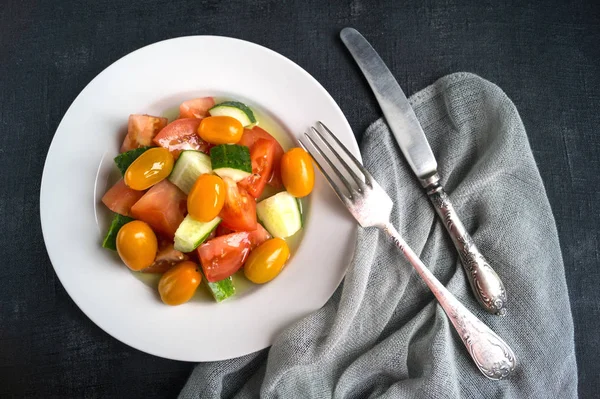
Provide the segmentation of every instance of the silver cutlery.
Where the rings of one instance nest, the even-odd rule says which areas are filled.
[[[485,310],[493,314],[502,315],[506,313],[506,291],[500,278],[477,248],[473,240],[460,220],[447,194],[442,187],[437,170],[437,163],[419,122],[403,91],[379,55],[361,34],[353,28],[344,28],[341,32],[341,38],[360,68],[373,91],[379,103],[389,127],[406,159],[427,193],[452,240],[458,252],[475,297]]]
[[[305,133],[300,143],[311,155],[337,195],[360,225],[364,228],[375,227],[385,231],[392,239],[431,290],[449,318],[462,340],[475,364],[486,377],[493,380],[503,379],[514,370],[516,362],[515,355],[509,346],[495,333],[458,301],[432,273],[406,243],[395,228],[390,222],[390,215],[394,203],[372,176],[323,123],[319,121],[320,129],[312,127],[310,133]],[[346,155],[353,167],[349,165],[331,143],[331,139],[326,139],[325,135],[333,139],[335,143]],[[335,181],[319,159],[324,160],[341,184]]]

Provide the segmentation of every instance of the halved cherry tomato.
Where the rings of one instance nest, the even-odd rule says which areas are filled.
[[[265,130],[257,126],[256,126],[251,129],[245,129],[241,139],[238,144],[248,146],[246,147],[252,148],[255,142],[260,138],[272,141],[275,145],[273,159],[273,167],[272,176],[268,179],[268,184],[276,188],[281,188],[280,164],[281,158],[284,154],[284,150],[279,142]]]
[[[165,118],[147,115],[130,115],[128,122],[128,132],[121,147],[120,152],[125,152],[143,146],[151,146],[153,138],[167,125],[169,119]]]
[[[174,162],[173,155],[167,149],[160,147],[156,147],[146,151],[133,161],[127,169],[124,176],[125,185],[135,190],[145,190],[169,176],[173,168]]]
[[[273,238],[266,241],[251,252],[244,266],[244,274],[249,280],[257,284],[262,284],[272,280],[279,274],[289,257],[290,253],[287,242],[280,238]]]
[[[182,261],[190,259],[188,255],[174,249],[174,245],[171,240],[161,239],[159,237],[158,244],[158,251],[153,263],[148,267],[142,270],[143,273],[164,273]]]
[[[312,159],[308,153],[301,148],[297,147],[290,150],[284,154],[281,160],[281,174],[284,186],[289,193],[293,196],[299,198],[306,196],[311,192],[314,186],[314,171],[312,163]]]
[[[200,259],[203,271],[208,281],[213,282],[219,281],[230,276],[239,270],[243,265],[252,250],[271,238],[268,232],[258,223],[256,230],[249,232],[243,232],[231,233],[217,237],[206,242],[198,247],[197,252]]]
[[[173,306],[182,304],[190,300],[194,294],[202,279],[202,276],[197,265],[193,262],[189,261],[182,261],[174,267],[166,272],[161,278],[159,282],[158,289],[162,300],[165,304]]]
[[[265,186],[270,179],[273,173],[273,167],[274,157],[276,150],[276,146],[274,142],[270,140],[259,138],[252,146],[250,149],[250,154],[252,165],[252,174],[238,183],[239,185],[247,190],[249,194],[256,198],[260,197],[263,191]]]
[[[125,183],[123,179],[121,179],[107,191],[102,198],[102,202],[112,211],[121,215],[130,216],[131,207],[144,195],[144,192],[131,189]]]
[[[188,212],[191,217],[201,222],[208,222],[217,217],[223,207],[225,199],[226,191],[225,185],[223,181],[219,176],[207,174],[202,174],[196,181],[188,195],[187,202]]]
[[[204,140],[209,143],[217,145],[222,144],[234,144],[241,140],[244,129],[240,121],[232,117],[223,115],[221,116],[210,116],[203,119],[202,120],[198,129],[198,135]]]
[[[122,260],[131,270],[138,271],[150,266],[154,261],[157,250],[157,240],[156,236],[148,224],[141,221],[135,220],[122,226],[117,235],[116,242],[117,251]]]
[[[208,116],[208,110],[214,106],[215,102],[214,98],[210,97],[204,97],[186,101],[181,104],[179,108],[180,112],[179,118],[202,118]]]
[[[222,179],[225,184],[225,193],[226,193],[224,205],[219,215],[222,219],[223,226],[235,231],[251,231],[256,230],[257,226],[256,209],[256,201],[244,188],[240,187],[232,180],[226,177]]]
[[[196,150],[208,154],[211,147],[211,145],[200,138],[197,133],[201,120],[196,118],[186,118],[173,121],[160,131],[153,140],[155,144],[168,149],[173,155],[176,160],[182,150]]]
[[[131,211],[132,217],[144,221],[150,225],[157,234],[161,234],[168,238],[172,239],[179,225],[183,220],[187,210],[187,197],[179,188],[166,179],[153,186],[144,196],[132,206]]]

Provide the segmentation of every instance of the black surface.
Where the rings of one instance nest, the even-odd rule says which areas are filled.
[[[556,217],[573,309],[581,397],[598,397],[600,369],[600,294],[599,192],[600,148],[600,7],[594,3],[548,2],[541,4],[504,4],[475,0],[460,4],[449,1],[395,2],[342,1],[330,6],[324,1],[258,1],[251,5],[243,1],[126,1],[68,2],[3,0],[0,5],[0,228],[0,257],[3,263],[0,284],[0,396],[141,397],[169,397],[177,394],[193,365],[153,357],[127,347],[100,330],[73,304],[55,275],[43,243],[39,219],[39,186],[46,153],[58,123],[75,97],[94,76],[117,59],[140,47],[160,40],[185,35],[208,34],[238,37],[264,45],[292,59],[319,80],[338,102],[358,136],[380,113],[370,92],[337,37],[341,27],[354,26],[372,42],[409,96],[449,72],[471,71],[499,85],[515,103],[524,121]]]

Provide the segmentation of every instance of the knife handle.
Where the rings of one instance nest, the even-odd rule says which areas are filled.
[[[439,176],[436,174],[431,177],[421,181],[438,215],[442,220],[445,227],[449,233],[458,252],[475,297],[484,309],[490,313],[503,316],[506,312],[506,291],[500,278],[477,248],[473,240],[460,220],[448,196],[439,181]]]

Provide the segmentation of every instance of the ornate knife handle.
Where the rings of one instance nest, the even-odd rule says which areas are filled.
[[[458,252],[472,289],[477,300],[486,311],[494,314],[503,316],[506,312],[506,293],[503,283],[487,261],[477,248],[473,240],[460,220],[447,194],[439,182],[439,176],[435,174],[429,178],[420,180],[434,206],[437,213],[442,220],[445,227],[449,233]]]

